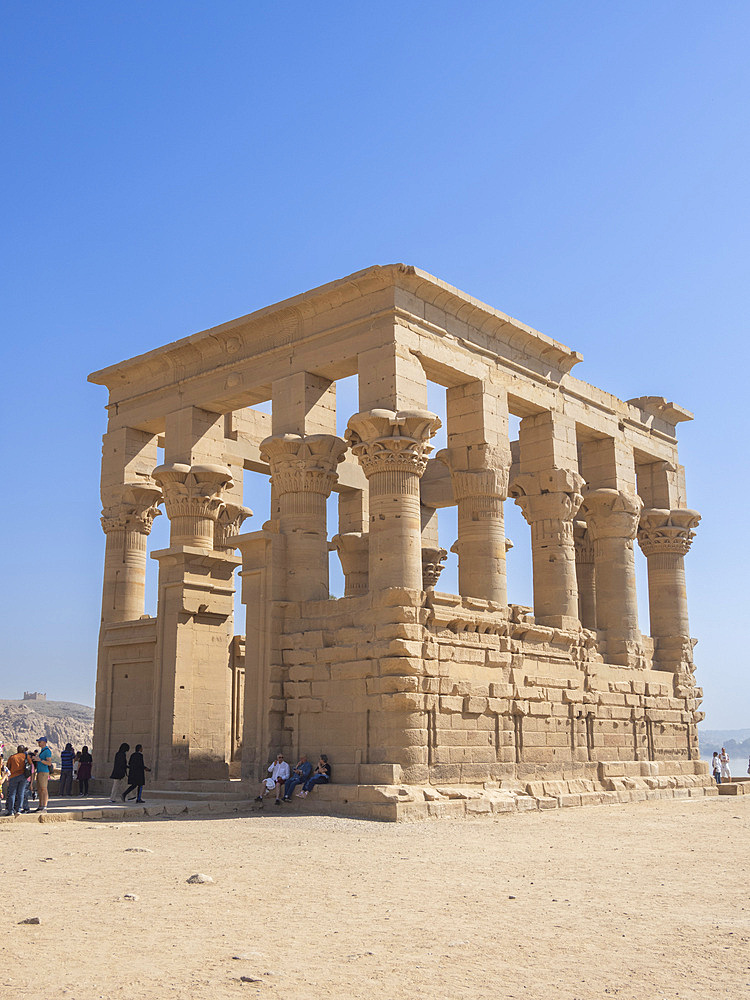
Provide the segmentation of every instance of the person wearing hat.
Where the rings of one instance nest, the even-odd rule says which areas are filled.
[[[39,806],[37,812],[45,813],[47,811],[48,797],[48,783],[50,772],[50,759],[52,755],[51,751],[47,745],[47,737],[39,737],[36,742],[40,748],[34,755],[34,762],[36,766],[37,789],[39,798]]]

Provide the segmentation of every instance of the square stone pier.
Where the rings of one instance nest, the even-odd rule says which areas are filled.
[[[573,805],[587,794],[712,793],[707,767],[699,761],[696,724],[702,719],[687,612],[684,564],[700,515],[687,507],[684,471],[677,457],[676,425],[692,415],[660,396],[645,396],[625,402],[570,375],[580,354],[414,267],[395,264],[371,268],[94,373],[89,380],[109,388],[108,425],[103,441],[102,520],[106,541],[94,741],[103,774],[121,742],[142,743],[161,787],[241,777],[251,797],[274,754],[328,753],[335,782],[320,800],[341,802],[353,814],[374,815],[372,803],[391,803],[384,816],[437,814],[445,803],[534,799]],[[517,503],[530,529],[534,608],[508,606],[504,505]],[[158,564],[157,617],[143,615],[150,526],[161,507],[170,521],[169,547],[149,553]],[[245,471],[270,477],[271,503],[255,531],[242,497]],[[648,563],[650,635],[641,632],[636,602],[634,544],[638,542]],[[357,375],[359,407],[337,437],[336,381]],[[428,380],[445,388],[447,447],[434,455],[430,442],[441,422],[427,403]],[[458,595],[439,592],[439,578],[448,547],[458,555]],[[329,597],[329,551],[338,554],[346,581],[345,597]],[[457,539],[438,538],[437,510],[457,506]],[[247,618],[235,635],[234,598],[237,569]],[[338,495],[338,524],[327,524],[327,499]],[[517,441],[509,438],[509,415],[521,418]]]

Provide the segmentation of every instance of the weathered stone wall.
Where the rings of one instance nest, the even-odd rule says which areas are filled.
[[[506,622],[495,612],[464,607],[449,595],[434,595],[429,606],[420,606],[421,594],[402,592],[397,597],[408,604],[370,607],[364,598],[303,605],[289,616],[280,643],[283,661],[275,667],[287,708],[283,746],[289,754],[328,752],[342,781],[380,781],[387,772],[361,765],[396,765],[395,780],[410,783],[471,783],[514,778],[595,776],[598,760],[699,759],[694,713],[701,693],[676,674],[655,670],[650,666],[636,670],[603,663],[591,632],[565,631],[526,623],[522,609],[514,609],[517,622]]]

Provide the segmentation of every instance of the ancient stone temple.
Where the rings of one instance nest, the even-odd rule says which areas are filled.
[[[570,375],[581,355],[416,268],[397,264],[366,270],[97,372],[89,380],[109,388],[108,425],[103,441],[102,502],[106,548],[94,739],[98,758],[110,761],[121,741],[142,742],[155,767],[156,784],[242,777],[250,797],[273,754],[328,753],[336,780],[310,797],[339,811],[390,818],[459,814],[663,795],[704,795],[714,791],[698,752],[701,691],[695,684],[683,565],[701,516],[687,506],[684,472],[677,458],[676,425],[692,415],[657,395],[623,401]],[[533,608],[507,604],[505,503],[517,503],[529,527],[533,565]],[[150,527],[161,506],[170,522],[169,546],[149,554],[159,564],[157,617],[144,616],[144,588]],[[271,477],[271,509],[256,523],[242,496],[245,470]],[[634,544],[639,544],[648,562],[650,635],[637,617]],[[441,421],[427,406],[427,381],[445,388],[447,447],[434,454],[430,443]],[[337,415],[336,381],[357,375],[359,412]],[[458,558],[458,594],[441,593],[439,579],[449,546]],[[345,597],[329,598],[329,554],[338,555],[346,582]],[[437,510],[457,506],[457,538],[438,538]],[[234,592],[238,567],[246,619],[234,627]],[[327,523],[327,500],[338,496],[338,523]],[[521,419],[517,440],[509,440],[509,415]]]

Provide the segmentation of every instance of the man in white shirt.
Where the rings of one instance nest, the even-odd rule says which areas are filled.
[[[278,754],[276,759],[268,768],[269,777],[263,780],[259,794],[254,801],[262,802],[264,796],[275,789],[276,791],[276,797],[275,801],[277,805],[281,805],[281,797],[283,796],[285,783],[290,775],[290,768],[288,763],[284,759],[283,754]]]
[[[722,781],[731,781],[731,775],[729,765],[730,758],[725,748],[722,747],[720,756],[721,768],[721,775]]]

